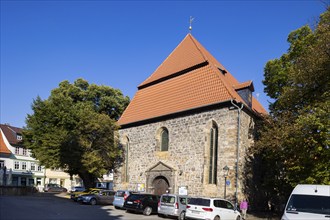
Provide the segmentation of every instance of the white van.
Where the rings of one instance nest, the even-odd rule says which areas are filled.
[[[308,220],[306,219],[315,220],[330,220],[330,185],[306,185],[300,184],[295,187],[290,196],[284,211],[282,218],[282,220]]]

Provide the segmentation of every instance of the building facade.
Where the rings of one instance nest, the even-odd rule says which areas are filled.
[[[44,188],[45,176],[45,171],[44,167],[40,166],[37,160],[31,156],[31,152],[22,145],[22,129],[5,124],[1,124],[0,127],[1,134],[0,137],[0,163],[2,170],[3,176],[2,181],[2,185],[23,186],[35,186],[40,189]]]
[[[50,183],[56,183],[70,190],[74,186],[79,186],[83,185],[82,180],[77,176],[71,177],[60,169],[47,169],[39,164],[39,161],[32,157],[30,150],[25,148],[22,144],[22,129],[6,124],[1,124],[0,127],[1,131],[0,142],[0,164],[3,176],[0,180],[0,185],[23,186],[35,186],[39,191],[43,191],[44,185]]]
[[[224,197],[226,192],[229,198],[240,198],[244,196],[243,188],[245,163],[248,156],[248,150],[254,143],[255,122],[268,113],[252,95],[254,89],[252,81],[240,83],[189,33],[183,40],[156,70],[151,76],[138,86],[138,91],[118,122],[121,127],[119,131],[119,139],[124,153],[122,165],[115,174],[114,189],[129,189],[161,194],[166,192],[187,194],[193,196],[201,196]]]

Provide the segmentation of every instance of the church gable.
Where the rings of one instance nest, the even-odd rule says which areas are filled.
[[[155,165],[147,170],[147,172],[164,172],[168,171],[171,172],[175,170],[172,168],[160,161],[161,162],[159,162]]]
[[[164,61],[154,72],[151,76],[147,78],[144,82],[139,85],[139,88],[142,88],[154,82],[156,82],[162,79],[170,77],[171,75],[175,75],[180,72],[184,72],[184,71],[196,66],[200,65],[207,61],[197,46],[192,39],[192,35],[187,35],[184,39],[174,50]]]
[[[258,113],[267,113],[257,101],[250,97],[245,98],[245,93],[241,94],[235,89],[242,85],[189,33],[184,39],[160,66],[156,70],[152,75],[139,85],[138,90],[131,102],[124,112],[118,122],[123,128],[138,123],[139,124],[162,117],[184,112],[189,110],[201,108],[234,100],[243,104],[253,112]],[[258,107],[253,106],[254,104]]]

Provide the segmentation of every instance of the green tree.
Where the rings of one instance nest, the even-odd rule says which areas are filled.
[[[71,175],[79,175],[83,180],[86,187],[93,187],[95,178],[100,177],[115,167],[115,162],[121,153],[117,143],[116,132],[118,128],[116,122],[128,104],[129,98],[123,96],[120,90],[105,86],[98,86],[94,84],[90,84],[86,81],[82,79],[77,79],[72,85],[67,81],[61,82],[58,88],[51,91],[51,95],[45,101],[38,97],[34,100],[32,106],[33,114],[29,114],[26,119],[26,127],[23,129],[24,141],[25,146],[31,150],[34,157],[38,159],[40,163],[48,168],[62,168]]]
[[[289,34],[288,39],[290,46],[287,53],[282,55],[279,59],[269,61],[265,67],[265,78],[263,82],[265,86],[265,91],[274,101],[270,106],[270,116],[265,122],[254,150],[261,159],[262,178],[261,185],[268,195],[285,199],[294,186],[300,183],[330,184],[330,180],[329,113],[330,98],[329,94],[330,74],[330,12],[329,8],[321,15],[319,21],[314,30],[305,25]]]

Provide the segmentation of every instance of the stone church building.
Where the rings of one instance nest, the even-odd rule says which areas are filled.
[[[254,143],[255,121],[267,113],[258,101],[253,97],[254,87],[252,81],[239,83],[229,71],[210,54],[192,35],[188,34],[182,41],[153,73],[143,82],[138,86],[138,90],[118,122],[120,126],[119,135],[121,145],[125,151],[122,165],[115,174],[114,189],[131,189],[151,193],[162,194],[166,192],[186,194],[190,196],[201,196],[224,197],[226,189],[227,198],[239,198],[243,197],[242,191],[243,187],[245,159],[247,155],[247,151]]]

